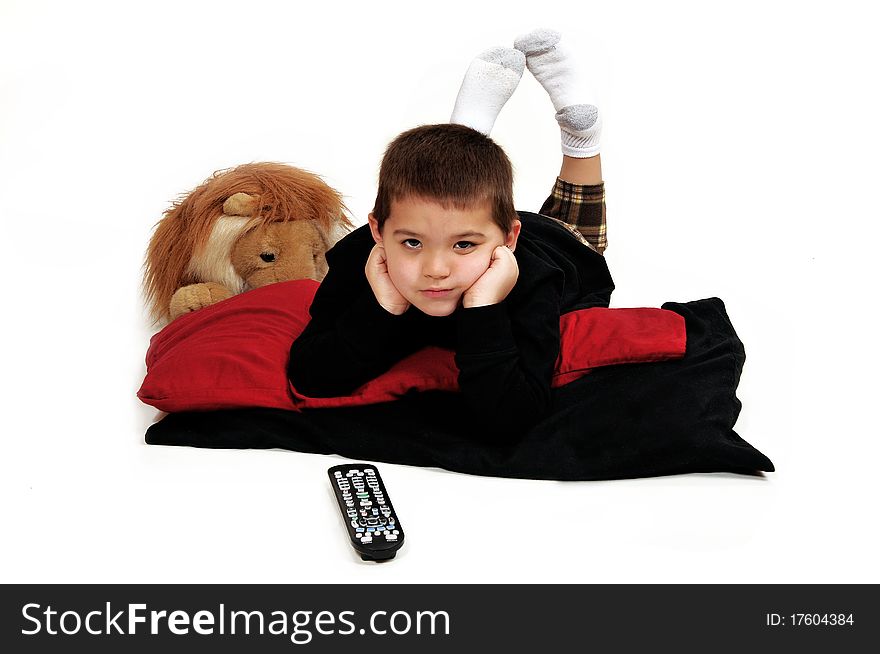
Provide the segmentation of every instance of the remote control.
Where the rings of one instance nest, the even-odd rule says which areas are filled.
[[[376,561],[392,559],[403,543],[404,534],[390,501],[379,473],[375,466],[367,463],[356,463],[336,466],[327,469],[344,520],[347,525],[353,547],[365,561]]]

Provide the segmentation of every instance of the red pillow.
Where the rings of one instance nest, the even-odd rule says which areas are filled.
[[[146,357],[147,374],[137,396],[145,403],[167,412],[258,407],[293,409],[361,405],[392,400],[411,390],[459,390],[453,352],[435,347],[427,348],[399,362],[384,374],[358,388],[351,396],[331,398],[308,398],[297,393],[289,383],[286,373],[290,346],[309,321],[308,309],[318,285],[310,279],[273,284],[243,293],[211,306],[178,318],[152,337]],[[564,314],[560,321],[562,348],[552,386],[560,386],[584,375],[592,368],[613,364],[681,358],[685,350],[685,328],[683,316],[670,311],[652,308],[624,309],[593,308]]]

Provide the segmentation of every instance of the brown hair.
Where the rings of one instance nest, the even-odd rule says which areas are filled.
[[[246,193],[256,199],[247,222],[241,228],[242,234],[260,225],[296,220],[314,220],[326,233],[335,224],[352,227],[342,196],[315,174],[289,165],[272,162],[258,162],[218,171],[196,188],[173,203],[156,226],[147,250],[144,266],[144,291],[153,319],[169,319],[171,297],[178,288],[201,280],[192,277],[188,271],[191,260],[205,249],[214,226],[224,213],[224,202],[236,193]]]
[[[493,219],[505,234],[509,234],[513,222],[517,217],[513,202],[513,175],[511,163],[503,149],[487,136],[471,128],[456,124],[422,125],[404,132],[388,145],[381,163],[377,196],[372,213],[381,230],[390,213],[393,201],[413,196],[439,202],[446,208],[464,209],[484,201],[490,201]]]

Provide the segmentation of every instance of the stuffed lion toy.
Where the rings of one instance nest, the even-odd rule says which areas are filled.
[[[216,172],[198,187],[174,203],[158,222],[148,247],[144,267],[144,292],[155,322],[166,322],[250,289],[277,282],[309,278],[320,282],[328,270],[325,255],[336,235],[353,227],[340,194],[312,173],[287,165],[275,163],[252,163]]]

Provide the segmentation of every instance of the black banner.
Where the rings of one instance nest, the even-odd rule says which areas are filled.
[[[676,652],[733,651],[768,651],[772,648],[797,647],[801,651],[857,652],[875,646],[879,635],[877,585],[356,585],[7,585],[2,587],[0,648],[6,652],[190,652],[195,651],[228,652],[445,652],[460,646],[486,646],[500,652],[545,651],[563,647],[624,652],[646,647],[674,647]]]

